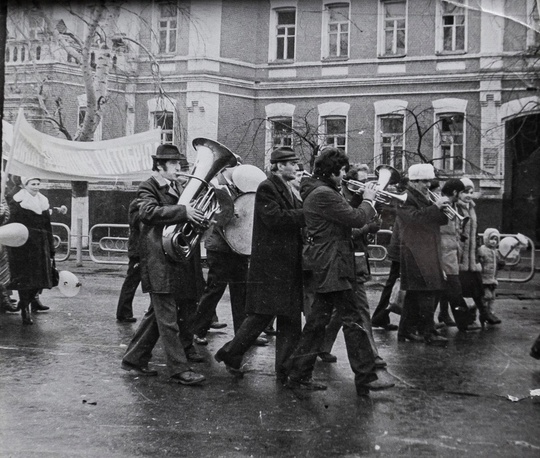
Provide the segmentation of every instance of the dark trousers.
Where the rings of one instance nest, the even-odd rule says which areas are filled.
[[[209,269],[206,286],[203,294],[199,302],[194,322],[194,333],[200,337],[204,337],[207,333],[214,318],[217,306],[224,293],[227,286],[229,287],[233,324],[235,333],[237,332],[245,318],[246,285],[248,269],[248,257],[234,253],[221,252],[208,250],[207,253],[207,260]]]
[[[177,302],[172,294],[162,294],[150,293],[151,299],[151,304],[147,312],[144,316],[124,355],[123,360],[129,363],[145,367],[151,359],[152,351],[160,337],[165,352],[167,368],[171,376],[186,371],[190,369],[184,350],[184,344],[180,338],[180,331],[178,323]]]
[[[413,333],[416,329],[420,335],[428,338],[432,333],[434,329],[434,314],[438,299],[440,295],[440,291],[407,290],[406,293],[398,331],[399,334],[404,334]]]
[[[441,293],[441,297],[440,301],[443,305],[445,302],[449,304],[456,324],[459,329],[466,329],[470,322],[471,318],[471,314],[462,294],[461,284],[459,279],[459,275],[447,275],[445,284],[445,288]]]
[[[384,286],[377,306],[372,316],[372,324],[375,326],[385,326],[390,324],[390,320],[388,307],[393,287],[400,275],[400,263],[396,261],[392,261],[388,278]]]
[[[222,347],[223,355],[227,360],[231,362],[231,366],[237,368],[241,367],[243,356],[254,343],[257,338],[268,326],[273,321],[274,315],[254,314],[249,314],[242,324],[232,340],[227,343]],[[276,321],[276,344],[275,367],[276,374],[280,377],[287,375],[287,361],[293,352],[299,340],[301,333],[301,314],[294,317],[282,315],[278,315]]]
[[[129,318],[133,317],[133,300],[137,289],[141,281],[140,265],[140,261],[139,257],[129,256],[128,269],[121,290],[117,306],[116,317],[119,319]]]
[[[21,304],[26,305],[31,303],[39,293],[40,289],[35,288],[33,289],[18,290],[19,300]]]
[[[316,293],[311,312],[307,318],[299,344],[291,358],[290,364],[291,368],[289,375],[291,379],[306,380],[311,378],[317,356],[321,351],[325,336],[325,329],[330,320],[334,307],[341,316],[346,347],[350,365],[355,375],[355,385],[359,387],[377,379],[375,372],[375,355],[370,343],[368,333],[369,313],[368,311],[366,324],[366,315],[361,312],[361,305],[353,289],[342,291],[323,293]]]

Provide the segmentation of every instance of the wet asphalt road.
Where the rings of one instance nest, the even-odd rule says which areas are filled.
[[[273,337],[268,347],[254,347],[246,357],[248,372],[243,380],[235,380],[212,357],[216,350],[233,335],[227,295],[220,304],[217,314],[230,326],[210,334],[208,347],[197,347],[207,361],[193,366],[208,377],[203,387],[187,387],[169,383],[165,370],[163,350],[157,345],[151,365],[160,372],[159,377],[137,377],[120,369],[120,360],[137,324],[118,324],[115,320],[116,301],[126,267],[97,265],[87,261],[79,268],[71,260],[58,266],[76,273],[84,286],[76,298],[64,298],[56,288],[44,292],[42,299],[52,311],[36,315],[34,326],[22,326],[20,314],[0,314],[0,457],[212,457],[329,457],[381,456],[430,457],[439,456],[540,457],[540,403],[530,396],[530,390],[540,388],[540,362],[529,357],[529,348],[540,331],[540,299],[536,285],[509,286],[498,300],[496,311],[504,323],[481,331],[461,335],[453,328],[445,330],[451,341],[446,349],[410,343],[398,343],[395,332],[374,331],[381,355],[389,363],[385,377],[394,377],[397,387],[362,398],[357,397],[341,334],[334,349],[339,361],[335,364],[317,363],[315,378],[329,385],[327,392],[293,392],[276,384],[273,372]],[[148,305],[148,296],[138,292],[134,305],[135,315],[140,319]],[[381,288],[372,284],[367,293],[374,308]]]

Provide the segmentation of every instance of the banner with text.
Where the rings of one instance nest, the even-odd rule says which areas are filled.
[[[152,157],[161,141],[161,130],[157,129],[125,137],[110,140],[90,142],[77,142],[53,137],[38,131],[29,124],[20,112],[12,133],[4,131],[3,145],[10,149],[3,149],[3,160],[10,160],[9,173],[21,176],[33,176],[45,179],[72,181],[142,181],[150,176],[152,165]]]

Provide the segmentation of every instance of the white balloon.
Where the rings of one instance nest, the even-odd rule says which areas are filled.
[[[502,257],[508,259],[506,260],[511,260],[517,257],[519,253],[519,242],[516,238],[512,236],[508,236],[500,240],[498,250]]]
[[[81,285],[76,275],[68,271],[59,271],[59,282],[58,287],[60,291],[64,296],[69,297],[74,297],[79,293]]]

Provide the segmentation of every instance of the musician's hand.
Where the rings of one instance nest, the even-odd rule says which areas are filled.
[[[204,213],[197,209],[188,205],[186,205],[186,211],[188,220],[193,223],[200,225],[204,222]]]
[[[381,228],[381,225],[379,221],[374,222],[368,223],[367,228],[367,232],[370,234],[374,234],[378,232]]]
[[[441,197],[437,199],[434,203],[439,209],[443,209],[450,206],[449,198],[445,196],[441,196]]]
[[[370,200],[374,202],[375,201],[376,193],[376,189],[377,183],[375,182],[369,182],[365,184],[365,188],[363,194],[364,201],[365,200]]]

